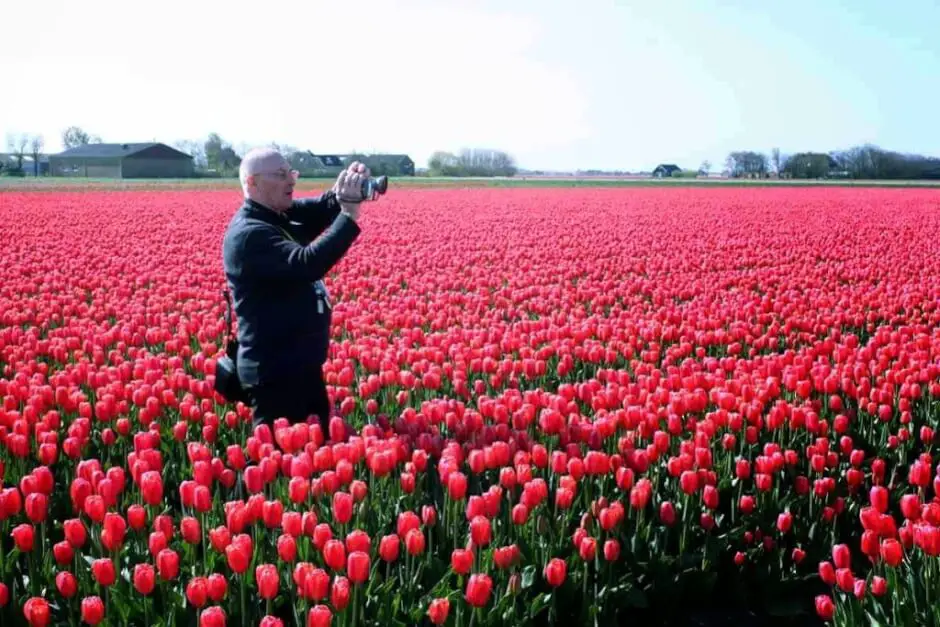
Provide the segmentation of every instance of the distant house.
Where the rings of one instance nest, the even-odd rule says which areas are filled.
[[[672,177],[674,173],[682,171],[676,164],[660,164],[652,171],[652,176],[658,178],[668,178]]]
[[[54,176],[64,176],[106,178],[185,178],[194,176],[193,157],[163,143],[104,143],[80,145],[49,157],[50,173]]]
[[[415,163],[408,155],[402,154],[354,154],[345,156],[345,163],[350,163],[355,160],[357,160],[367,165],[373,175],[402,176],[415,176]]]

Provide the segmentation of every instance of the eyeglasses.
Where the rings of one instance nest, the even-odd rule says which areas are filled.
[[[269,177],[279,180],[285,180],[289,178],[296,180],[299,176],[299,171],[295,169],[287,171],[282,169],[272,172],[262,172],[257,174],[259,175]]]

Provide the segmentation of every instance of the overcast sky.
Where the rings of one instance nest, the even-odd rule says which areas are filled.
[[[72,124],[112,142],[202,140],[212,130],[237,146],[281,142],[323,154],[365,151],[409,153],[421,168],[432,151],[480,147],[506,150],[525,168],[650,170],[662,161],[694,169],[707,158],[717,170],[731,149],[834,150],[869,141],[896,150],[940,155],[936,108],[940,99],[940,3],[935,0],[724,1],[479,0],[475,1],[285,0],[244,3],[233,0],[164,0],[142,3],[119,0],[16,2],[3,8],[3,96],[0,100],[0,138],[11,132],[43,133],[48,152],[61,149],[61,131]]]

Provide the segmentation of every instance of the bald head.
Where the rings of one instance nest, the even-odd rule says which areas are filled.
[[[296,175],[286,158],[273,148],[264,147],[250,150],[242,159],[239,170],[239,176],[245,197],[255,201],[275,211],[283,211],[290,207]]]

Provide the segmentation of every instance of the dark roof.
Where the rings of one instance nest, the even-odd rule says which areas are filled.
[[[53,156],[60,157],[78,157],[117,158],[132,155],[154,147],[160,147],[164,150],[168,149],[182,156],[190,157],[184,153],[164,144],[156,142],[148,142],[144,143],[101,143],[80,145],[66,150]]]
[[[317,159],[319,159],[324,166],[343,166],[344,162],[342,157],[338,155],[315,155]]]
[[[662,168],[666,170],[674,171],[680,169],[677,165],[673,164],[661,164],[655,169],[659,169]]]

